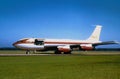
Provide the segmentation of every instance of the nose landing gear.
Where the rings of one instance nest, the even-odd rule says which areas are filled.
[[[27,49],[26,54],[30,54],[30,50],[28,50]]]

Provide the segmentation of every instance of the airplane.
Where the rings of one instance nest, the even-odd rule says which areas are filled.
[[[88,39],[84,40],[80,40],[64,39],[50,39],[34,38],[25,38],[21,39],[18,41],[14,43],[13,42],[13,46],[15,46],[17,48],[21,49],[26,50],[26,54],[29,54],[30,51],[35,51],[33,50],[38,51],[45,51],[52,50],[56,51],[53,53],[57,54],[61,54],[62,53],[67,54],[71,54],[71,50],[72,52],[74,48],[78,48],[80,50],[94,50],[96,46],[101,45],[116,44],[118,44],[118,42],[114,41],[109,41],[103,42],[99,40],[102,26],[100,25],[96,25],[96,27],[93,32]]]

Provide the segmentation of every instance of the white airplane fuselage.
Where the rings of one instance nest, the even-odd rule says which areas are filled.
[[[84,46],[82,45],[86,45],[87,47],[85,48],[89,50],[93,49],[92,44],[96,42],[93,42],[85,40],[76,40],[62,39],[47,39],[33,38],[26,38],[24,39],[20,39],[22,40],[18,41],[15,43],[13,45],[18,48],[28,50],[43,50],[48,48],[51,47],[66,46],[75,46],[79,45],[83,46],[84,49]],[[43,41],[43,44],[35,44],[35,39],[37,39]]]
[[[89,38],[85,40],[78,40],[62,39],[49,39],[33,38],[25,38],[18,41],[13,44],[15,47],[21,49],[29,51],[32,50],[43,50],[41,51],[46,50],[55,50],[55,54],[60,54],[62,52],[66,53],[68,53],[66,54],[71,53],[71,51],[75,48],[79,48],[79,50],[91,50],[95,49],[95,46],[102,45],[113,44],[117,44],[117,43],[113,41],[103,42],[99,41],[101,29],[101,26],[99,25],[97,25],[95,29]]]

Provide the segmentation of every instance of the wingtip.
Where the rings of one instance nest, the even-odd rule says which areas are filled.
[[[120,42],[116,41],[115,42],[116,44],[120,44]]]

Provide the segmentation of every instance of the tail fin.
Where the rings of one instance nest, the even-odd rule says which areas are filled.
[[[92,34],[91,35],[87,40],[90,41],[99,41],[101,30],[102,26],[100,25],[96,25],[96,27]]]

